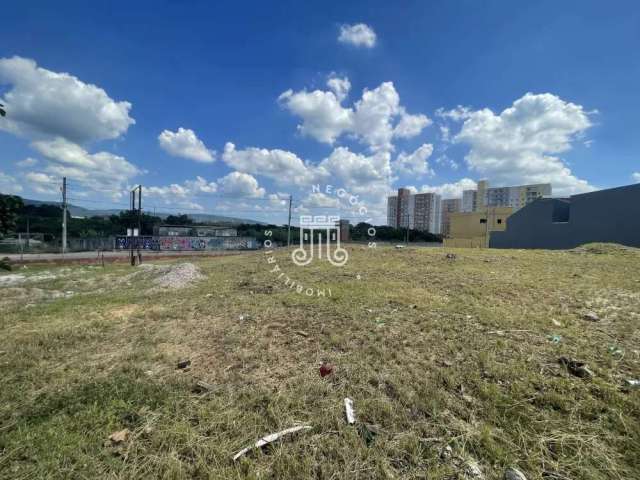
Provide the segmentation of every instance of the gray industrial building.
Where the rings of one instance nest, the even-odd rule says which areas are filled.
[[[640,248],[640,184],[570,196],[569,198],[539,198],[511,215],[507,220],[507,227],[505,231],[491,232],[490,247],[501,248],[571,249],[586,243],[597,242],[616,243]]]

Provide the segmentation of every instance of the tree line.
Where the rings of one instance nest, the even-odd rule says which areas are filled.
[[[42,235],[45,242],[59,241],[61,234],[62,208],[58,205],[25,205],[20,196],[0,194],[0,236],[18,232]],[[116,215],[73,218],[68,212],[67,225],[68,238],[84,238],[118,236],[126,234],[127,228],[138,225],[138,214],[125,210]],[[376,226],[362,222],[349,227],[352,241],[371,241],[371,228],[375,229],[375,241],[405,241],[407,230],[384,226]],[[262,242],[268,238],[280,244],[286,244],[288,236],[287,225],[247,223],[232,226],[238,230],[238,235],[253,237]],[[170,215],[164,218],[143,213],[141,217],[141,235],[152,235],[154,227],[161,224],[174,225],[196,225],[188,215]],[[409,241],[432,242],[441,242],[440,236],[418,230],[409,230]],[[299,228],[291,227],[291,239],[293,243],[299,243]],[[270,231],[272,235],[266,236],[265,231]]]

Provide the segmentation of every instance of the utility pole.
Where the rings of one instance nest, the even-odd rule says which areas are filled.
[[[287,246],[290,247],[291,243],[291,223],[292,203],[292,196],[290,193],[289,200],[288,220],[287,241]]]
[[[128,232],[130,247],[130,262],[131,266],[135,266],[136,262],[134,252],[134,240],[136,244],[135,248],[137,251],[138,263],[141,262],[140,244],[139,237],[141,233],[141,192],[142,188],[140,184],[130,192],[130,218]],[[136,212],[136,189],[138,192],[138,225],[136,229],[134,216]]]
[[[66,177],[63,177],[62,192],[62,205],[63,209],[62,230],[62,255],[64,256],[67,246],[67,181]]]
[[[410,218],[409,213],[407,213],[407,220],[405,238],[405,245],[408,246],[409,240],[409,236]]]
[[[141,203],[142,191],[142,187],[140,184],[138,187],[138,235],[142,237],[142,214]],[[140,247],[140,243],[141,239],[138,239],[137,243],[138,249],[138,264],[141,264],[142,259]]]

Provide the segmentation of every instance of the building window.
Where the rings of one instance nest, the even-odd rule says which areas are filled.
[[[497,223],[500,224],[502,224],[502,219],[497,219]]]
[[[481,224],[485,224],[487,223],[487,219],[483,218],[481,218],[480,221]]]

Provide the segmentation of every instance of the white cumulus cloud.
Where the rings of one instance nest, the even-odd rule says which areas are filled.
[[[3,173],[5,172],[0,171],[0,193],[7,194],[17,194],[21,193],[23,189],[22,187],[13,176]]]
[[[636,172],[632,174],[632,178],[635,182],[640,183],[640,172]]]
[[[401,152],[394,163],[394,166],[399,172],[408,174],[421,176],[424,175],[433,175],[433,171],[430,167],[427,160],[433,153],[433,144],[424,144],[411,153]]]
[[[455,182],[432,186],[433,185],[423,185],[419,190],[420,192],[429,193],[436,193],[442,196],[443,199],[449,199],[462,198],[462,192],[465,190],[474,190],[478,187],[474,180],[467,178],[463,178]]]
[[[409,114],[401,104],[399,96],[392,82],[384,82],[373,90],[365,89],[360,99],[356,101],[352,107],[344,107],[341,101],[345,98],[346,86],[341,86],[336,82],[337,78],[329,78],[329,91],[316,90],[309,92],[305,90],[296,92],[289,90],[280,95],[278,102],[293,114],[301,118],[302,122],[298,127],[300,132],[324,143],[333,144],[342,134],[351,134],[374,151],[384,149],[388,150],[393,149],[392,140],[396,138],[410,138],[419,135],[425,127],[431,124],[431,120],[424,114]],[[342,85],[346,85],[347,79],[340,79]]]
[[[114,197],[119,197],[131,178],[142,173],[138,168],[129,162],[123,157],[107,152],[90,153],[82,147],[63,138],[59,137],[52,140],[40,140],[32,143],[32,147],[44,156],[48,161],[44,171],[59,177],[65,176],[71,178],[89,189],[94,189],[100,192],[107,193]]]
[[[252,175],[245,173],[235,171],[218,180],[218,183],[222,192],[228,195],[234,195],[246,197],[264,197],[265,193],[266,193],[264,188],[259,187],[258,181]]]
[[[24,176],[31,188],[36,192],[42,194],[54,195],[60,192],[62,182],[60,177],[56,177],[42,172],[29,172]]]
[[[25,168],[32,167],[38,164],[38,160],[30,157],[28,157],[23,160],[16,162],[16,165],[21,168]]]
[[[314,166],[307,164],[292,152],[276,149],[271,150],[252,147],[238,151],[233,143],[229,142],[225,145],[222,159],[226,164],[240,172],[268,177],[280,184],[288,184],[302,186],[308,186],[317,181],[320,173]]]
[[[371,48],[375,46],[377,39],[375,31],[369,26],[363,23],[359,23],[351,25],[347,24],[341,26],[338,41],[342,43],[349,44],[359,47]]]
[[[332,144],[341,134],[351,128],[353,121],[353,110],[343,108],[334,91],[323,91],[317,90],[310,92],[304,91],[296,92],[290,89],[280,95],[278,99],[291,113],[302,118],[304,122],[297,127],[301,133],[312,137],[321,142]]]
[[[587,181],[577,178],[558,154],[569,151],[573,141],[585,132],[591,125],[589,115],[582,106],[565,101],[550,93],[540,94],[527,93],[508,108],[497,114],[487,108],[475,111],[459,108],[456,114],[463,121],[461,129],[453,140],[458,143],[466,144],[471,148],[465,158],[470,169],[497,186],[533,183],[551,183],[555,195],[569,195],[595,189]]]
[[[349,92],[351,88],[351,84],[348,78],[344,77],[344,78],[337,77],[332,75],[328,80],[327,83],[328,88],[334,93],[339,102],[345,99]]]
[[[7,113],[6,117],[0,117],[0,129],[16,134],[29,137],[58,136],[77,143],[117,138],[126,132],[129,126],[136,122],[129,115],[131,104],[125,101],[115,101],[100,87],[82,81],[68,73],[58,73],[38,66],[34,60],[15,56],[0,59],[0,85],[9,85],[9,88],[0,100],[5,105]]]
[[[158,137],[160,147],[172,156],[185,158],[204,163],[212,163],[215,159],[215,152],[207,148],[203,142],[198,138],[193,130],[180,127],[175,133],[169,130],[164,130]]]

